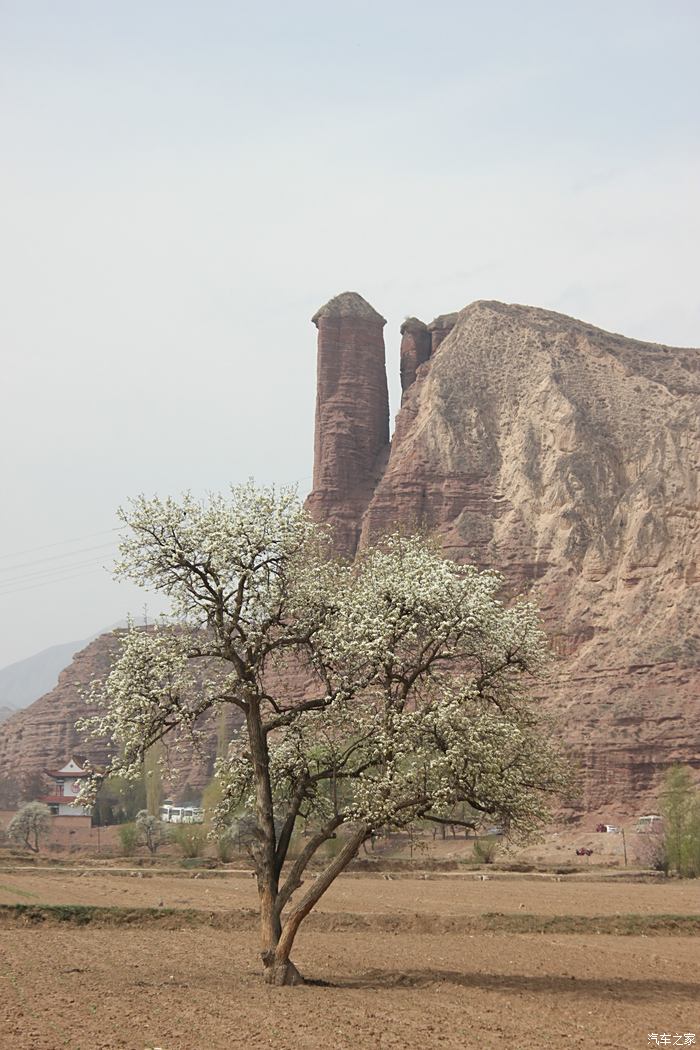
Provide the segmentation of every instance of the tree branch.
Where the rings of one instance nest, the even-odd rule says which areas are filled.
[[[305,797],[309,781],[305,777],[298,783],[291,801],[289,813],[286,818],[278,839],[275,854],[275,869],[278,879],[286,857],[298,814]]]
[[[341,814],[335,816],[330,820],[312,837],[294,862],[277,897],[277,910],[279,915],[294,893],[302,884],[302,876],[308,864],[320,846],[331,837],[333,833],[345,820],[345,816]]]

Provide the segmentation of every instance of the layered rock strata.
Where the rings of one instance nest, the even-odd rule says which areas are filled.
[[[54,688],[26,708],[14,714],[0,725],[0,777],[9,777],[19,781],[28,774],[41,773],[44,769],[61,765],[74,753],[84,756],[97,766],[106,763],[111,752],[107,741],[88,739],[76,729],[76,721],[96,712],[85,704],[84,695],[92,682],[102,680],[107,676],[117,656],[124,631],[119,630],[101,635],[76,654],[68,667],[62,671]],[[240,723],[239,711],[232,706],[225,710],[223,724],[220,715],[212,715],[202,723],[203,743],[201,753],[178,756],[178,770],[172,785],[173,791],[187,783],[195,790],[202,789],[211,779],[214,761],[222,732],[229,740]],[[303,689],[305,684],[301,678],[298,688]]]
[[[402,345],[403,399],[386,465],[361,518],[359,546],[398,526],[435,532],[451,557],[502,571],[508,593],[527,592],[542,610],[557,656],[555,670],[542,701],[560,717],[571,753],[585,768],[581,806],[586,812],[626,809],[632,812],[655,804],[661,772],[675,760],[700,769],[700,522],[698,492],[700,450],[700,352],[633,341],[547,310],[478,301],[457,314],[443,315],[426,327],[431,335],[430,356],[416,366],[415,337],[422,338],[420,322],[406,322]]]
[[[426,324],[414,317],[409,317],[403,323],[400,330],[402,338],[400,352],[400,374],[403,404],[403,396],[415,381],[418,368],[428,360],[432,351],[431,335]]]
[[[39,773],[46,768],[62,765],[76,752],[89,758],[96,764],[104,762],[107,756],[105,743],[86,743],[74,726],[76,721],[89,713],[83,698],[83,692],[92,680],[106,676],[117,654],[119,643],[119,632],[111,632],[101,636],[75,655],[70,665],[60,673],[57,685],[42,697],[24,709],[14,714],[0,726],[0,776],[19,778],[24,774]]]
[[[459,315],[458,313],[451,313],[438,316],[428,326],[431,338],[431,354],[435,353],[441,344],[455,326]]]
[[[389,449],[389,408],[383,330],[386,321],[357,293],[343,293],[322,306],[312,319],[318,330],[317,381],[313,483],[307,506],[315,519],[333,524],[337,552],[350,556],[354,554],[359,536],[361,518],[383,469]]]

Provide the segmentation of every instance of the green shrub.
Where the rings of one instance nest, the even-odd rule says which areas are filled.
[[[139,830],[134,823],[127,823],[118,826],[117,830],[121,845],[121,851],[123,856],[133,856],[136,851],[139,840]]]
[[[494,836],[489,836],[475,841],[473,848],[474,859],[479,863],[488,864],[493,863],[497,852],[499,844],[498,839]]]
[[[207,835],[203,826],[195,824],[181,824],[175,826],[172,835],[174,841],[181,849],[185,858],[194,858],[201,857],[205,851],[207,840]]]
[[[234,829],[227,828],[220,833],[216,839],[216,853],[219,860],[224,863],[231,862],[236,850],[236,837]]]
[[[662,813],[664,818],[663,853],[664,866],[661,870],[673,871],[683,877],[700,877],[700,796],[689,770],[677,765],[670,768],[665,777],[661,792]]]

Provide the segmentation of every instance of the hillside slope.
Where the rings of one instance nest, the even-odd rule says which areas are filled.
[[[51,646],[29,657],[0,668],[0,712],[7,707],[8,712],[26,707],[54,687],[57,683],[60,672],[68,666],[74,654],[88,644],[88,639]]]
[[[76,730],[76,721],[94,712],[84,703],[83,695],[90,683],[106,676],[118,652],[123,629],[103,633],[77,653],[71,663],[61,673],[55,687],[25,709],[14,714],[0,725],[0,777],[7,776],[16,779],[60,765],[74,753],[88,758],[96,765],[106,762],[109,752],[107,746],[99,741],[87,740]],[[202,755],[193,754],[179,762],[173,787],[176,791],[186,783],[196,790],[204,787],[211,778],[219,733],[231,734],[238,720],[235,709],[231,708],[226,714],[225,724],[216,716],[206,719],[201,726],[204,734]]]

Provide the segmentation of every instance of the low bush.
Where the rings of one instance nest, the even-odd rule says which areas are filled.
[[[218,858],[222,863],[226,863],[230,862],[235,854],[236,848],[236,837],[233,828],[227,828],[216,838],[216,853]]]
[[[217,861],[213,858],[209,857],[204,857],[188,858],[184,857],[179,863],[182,868],[188,869],[200,869],[215,870],[218,865]]]
[[[185,858],[197,858],[202,856],[205,850],[207,842],[207,833],[202,825],[192,824],[181,824],[176,825],[172,833],[172,837],[174,841],[180,848]]]
[[[474,858],[478,863],[487,864],[493,863],[500,845],[496,836],[489,836],[478,839],[474,842],[473,850]]]
[[[123,856],[133,856],[136,851],[139,840],[139,831],[134,823],[127,823],[118,826],[117,831],[121,846],[121,851]]]

